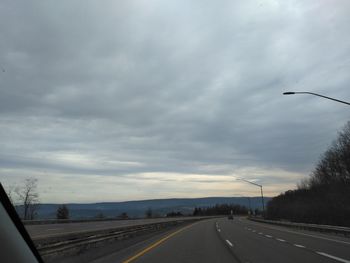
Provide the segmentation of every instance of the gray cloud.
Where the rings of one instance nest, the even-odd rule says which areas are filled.
[[[0,162],[0,179],[5,183],[11,181],[6,171],[28,169],[32,175],[44,171],[78,176],[93,175],[122,178],[140,173],[175,173],[185,176],[192,174],[229,175],[244,168],[255,167],[265,171],[269,169],[307,175],[312,169],[320,154],[327,148],[349,116],[346,106],[308,96],[282,97],[282,92],[288,90],[307,90],[349,100],[350,37],[348,31],[350,6],[347,1],[332,2],[278,1],[249,2],[245,1],[224,1],[220,4],[211,2],[111,1],[105,3],[60,1],[28,2],[3,1],[0,5],[0,66],[4,69],[0,74],[0,133],[1,137]],[[272,179],[267,176],[258,179],[270,184]],[[285,181],[276,177],[277,183]],[[207,183],[208,179],[196,179]]]

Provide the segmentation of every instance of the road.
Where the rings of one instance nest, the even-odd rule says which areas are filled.
[[[350,239],[314,232],[302,231],[250,221],[243,218],[236,218],[232,220],[224,218],[201,221],[170,232],[141,247],[137,246],[122,258],[118,258],[118,254],[114,255],[110,255],[95,261],[97,263],[121,262],[128,263],[133,262],[137,263],[176,262],[211,262],[220,262],[224,263],[229,262],[261,262],[276,263],[284,262],[288,263],[301,262],[315,263],[330,262],[337,262],[350,263]]]
[[[24,225],[33,240],[42,238],[60,236],[60,235],[84,232],[88,231],[103,230],[124,227],[149,224],[163,222],[178,220],[190,220],[194,217],[184,217],[182,218],[166,218],[146,219],[124,220],[102,221],[83,222],[71,223],[44,224],[34,225]]]

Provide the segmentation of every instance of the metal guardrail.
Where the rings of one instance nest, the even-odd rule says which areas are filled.
[[[102,230],[95,230],[76,233],[63,234],[59,236],[42,238],[34,240],[36,246],[40,253],[45,259],[60,256],[73,255],[94,247],[96,248],[105,245],[106,243],[124,240],[136,236],[161,230],[183,224],[202,220],[207,218],[199,217],[200,218],[195,218],[184,220],[180,218],[172,221],[159,222],[123,227],[118,227]]]
[[[75,219],[49,219],[29,220],[22,220],[23,225],[34,225],[55,224],[76,223],[101,222],[108,221],[129,221],[146,220],[150,220],[148,219],[155,220],[180,219],[182,218],[186,219],[194,216],[182,216],[180,217],[162,217],[142,218],[95,218]]]
[[[51,219],[31,220],[22,220],[22,223],[25,225],[32,225],[51,224],[71,223],[95,222],[104,221],[112,221],[131,220],[137,220],[141,218],[129,218],[125,219],[115,218],[91,218],[89,219]]]
[[[350,228],[348,227],[337,226],[327,225],[312,224],[300,223],[289,222],[272,220],[267,220],[258,218],[250,217],[250,220],[259,222],[271,224],[284,226],[297,228],[316,231],[321,232],[328,232],[345,235],[346,236],[350,236]]]

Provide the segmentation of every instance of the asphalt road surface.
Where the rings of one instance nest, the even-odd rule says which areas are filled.
[[[243,218],[236,218],[232,220],[224,218],[201,221],[167,233],[150,242],[141,246],[135,246],[135,249],[129,249],[128,255],[123,254],[123,258],[118,258],[118,254],[107,256],[96,261],[97,262],[151,263],[164,262],[172,263],[185,262],[211,262],[246,262],[259,262],[276,263],[284,262],[288,263],[303,262],[311,263],[334,262],[350,263],[350,239],[331,235],[322,234],[315,232],[301,231],[283,227],[254,222],[248,220]]]

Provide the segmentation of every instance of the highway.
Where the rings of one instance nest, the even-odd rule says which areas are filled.
[[[315,232],[301,231],[283,227],[264,224],[250,221],[244,218],[236,218],[232,220],[224,218],[201,221],[169,232],[141,246],[134,246],[134,248],[129,248],[128,253],[116,253],[94,261],[94,263],[100,263],[121,262],[128,263],[133,262],[137,263],[174,262],[220,262],[224,263],[229,262],[242,262],[246,263],[261,262],[276,263],[284,262],[288,263],[301,262],[315,263],[330,262],[337,262],[350,263],[350,239],[332,235],[327,235]]]

